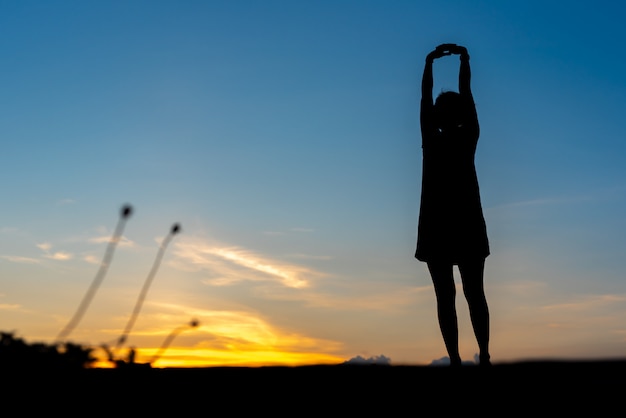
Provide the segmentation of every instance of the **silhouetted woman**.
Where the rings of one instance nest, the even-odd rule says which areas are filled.
[[[452,367],[461,365],[458,343],[458,328],[455,301],[456,291],[452,266],[457,265],[461,276],[463,291],[469,306],[471,320],[479,348],[481,365],[490,365],[489,344],[489,312],[484,291],[483,278],[485,260],[489,253],[489,244],[480,199],[479,187],[474,162],[474,157],[479,135],[479,126],[474,102],[470,87],[470,72],[469,55],[465,47],[444,43],[428,54],[423,74],[420,119],[421,125],[423,160],[422,186],[417,245],[415,256],[418,260],[426,262],[434,285],[439,324]],[[459,92],[442,92],[433,104],[432,90],[433,84],[432,66],[435,59],[452,54],[460,56]]]

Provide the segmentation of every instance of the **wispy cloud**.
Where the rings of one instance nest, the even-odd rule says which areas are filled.
[[[8,261],[16,263],[29,264],[37,264],[41,262],[41,260],[29,257],[18,256],[10,255],[1,255],[0,258],[4,259]]]
[[[581,202],[593,200],[593,197],[588,195],[578,195],[576,196],[565,196],[547,197],[514,202],[507,203],[486,208],[487,211],[495,211],[505,209],[511,209],[525,207],[531,207],[548,206]]]
[[[83,258],[84,261],[91,264],[98,264],[101,262],[100,258],[99,258],[94,255],[85,255]]]
[[[293,227],[295,228],[291,228],[290,231],[295,232],[303,233],[307,233],[314,232],[314,229],[310,228],[300,227]]]
[[[270,236],[284,236],[289,234],[290,233],[309,233],[314,232],[314,229],[310,228],[300,227],[292,227],[294,228],[290,228],[287,232],[281,231],[264,231],[263,234]]]
[[[570,330],[587,333],[587,338],[606,339],[612,333],[623,328],[626,321],[626,294],[601,294],[597,295],[580,295],[571,297],[564,301],[541,306],[528,316],[534,318],[543,324],[545,328],[554,332],[560,332],[549,336],[553,338]]]
[[[99,244],[102,243],[107,243],[107,244],[111,241],[111,237],[110,235],[106,235],[104,236],[94,237],[88,239],[88,242],[93,243]],[[124,236],[121,236],[117,245],[120,247],[134,247],[135,243],[131,240]]]
[[[392,312],[414,304],[418,298],[425,297],[432,298],[432,287],[391,286],[387,282],[383,284],[368,284],[351,280],[339,280],[327,281],[328,275],[306,266],[276,260],[236,246],[227,246],[210,242],[206,239],[186,238],[177,242],[172,250],[173,258],[171,265],[185,271],[203,271],[208,274],[203,283],[213,286],[227,286],[246,281],[258,283],[250,290],[258,297],[267,300],[301,302],[305,307],[345,311],[371,311]],[[303,254],[290,254],[285,256],[290,259],[313,260],[330,260],[330,256],[318,256]]]
[[[264,287],[257,288],[255,292],[262,297],[270,300],[297,301],[302,302],[306,307],[328,309],[340,311],[372,311],[389,312],[415,305],[420,297],[433,298],[432,286],[412,287],[398,286],[394,287],[387,285],[384,289],[377,286],[369,286],[359,283],[352,286],[347,285],[342,288],[335,287],[331,292],[315,292],[311,291],[301,292],[294,292],[287,288],[279,289]]]
[[[616,197],[621,198],[624,196],[624,190],[626,190],[626,186],[620,185],[617,186],[599,189],[588,190],[586,194],[582,194],[559,196],[552,196],[507,203],[487,208],[485,210],[495,210],[515,208],[520,207],[543,206],[566,204],[585,202],[600,200],[612,199]]]
[[[73,258],[73,254],[67,252],[59,251],[60,252],[56,252],[44,255],[44,257],[48,258],[49,259],[61,261],[65,261],[69,260]]]
[[[604,294],[602,295],[588,295],[569,302],[544,306],[543,310],[549,311],[570,312],[576,312],[596,310],[618,304],[623,304],[626,300],[626,294]],[[626,311],[626,306],[624,306],[624,310]]]
[[[267,257],[237,246],[228,246],[213,244],[205,240],[191,238],[182,240],[176,243],[172,252],[175,259],[172,264],[183,269],[202,269],[207,271],[212,275],[206,282],[215,285],[223,285],[235,283],[241,281],[261,281],[277,283],[290,288],[304,288],[309,286],[313,278],[324,275],[307,267],[288,263]]]
[[[49,259],[61,261],[65,261],[69,260],[73,258],[73,254],[68,252],[62,251],[51,252],[52,246],[50,243],[45,242],[35,245],[44,252],[44,257]]]
[[[291,258],[303,259],[314,260],[330,260],[334,258],[332,256],[324,255],[315,255],[296,253],[298,254],[288,254],[287,256]]]
[[[0,302],[0,310],[10,311],[21,310],[21,305],[17,304],[1,304]]]

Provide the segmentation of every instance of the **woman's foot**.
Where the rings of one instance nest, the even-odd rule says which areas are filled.
[[[479,365],[482,367],[488,367],[492,366],[491,362],[490,361],[490,355],[488,354],[480,354],[479,359]]]
[[[460,357],[456,358],[450,358],[450,367],[457,368],[462,366],[462,362]]]

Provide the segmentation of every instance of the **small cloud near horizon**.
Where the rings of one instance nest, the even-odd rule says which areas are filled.
[[[433,359],[429,365],[430,366],[436,366],[434,367],[443,366],[449,366],[450,364],[450,359],[447,355],[438,359]],[[466,360],[462,361],[462,364],[467,365],[474,365],[479,364],[479,356],[476,352],[474,355],[474,360]]]
[[[365,358],[361,357],[363,356],[358,355],[344,362],[343,364],[348,365],[383,365],[387,366],[391,365],[391,359],[381,354],[382,355]]]

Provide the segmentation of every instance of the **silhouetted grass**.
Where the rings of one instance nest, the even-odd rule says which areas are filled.
[[[126,341],[129,334],[132,329],[139,314],[148,291],[151,284],[160,266],[161,261],[165,251],[169,243],[176,234],[181,230],[180,226],[177,222],[171,228],[167,236],[165,237],[160,246],[156,257],[152,267],[145,281],[138,298],[136,304],[124,330],[118,340],[115,349],[119,349]]]
[[[104,257],[96,274],[77,310],[65,327],[61,330],[56,339],[59,343],[66,339],[79,323],[84,315],[97,291],[105,276],[111,263],[115,249],[122,235],[127,220],[132,213],[132,207],[129,205],[124,205],[121,210],[118,223],[106,249]]]
[[[111,264],[115,250],[122,236],[126,222],[133,212],[132,205],[123,205],[120,211],[120,216],[113,234],[109,241],[102,261],[96,274],[76,311],[64,328],[60,331],[54,343],[50,344],[42,343],[28,343],[24,340],[16,337],[13,332],[0,332],[0,370],[7,370],[14,368],[20,369],[25,367],[47,369],[51,368],[66,369],[82,369],[88,367],[98,359],[92,356],[96,348],[65,341],[81,321],[100,286]],[[175,222],[170,229],[168,234],[161,243],[152,267],[145,281],[128,322],[117,342],[115,349],[119,349],[125,342],[137,319],[150,286],[159,268],[166,249],[173,237],[181,231],[181,225]],[[116,358],[115,351],[110,349],[107,344],[101,344],[100,348],[106,352],[108,360],[118,366],[134,365],[135,349],[131,349],[126,360]],[[195,319],[188,324],[176,328],[165,340],[153,361],[159,358],[175,337],[185,329],[197,327],[198,323]]]

